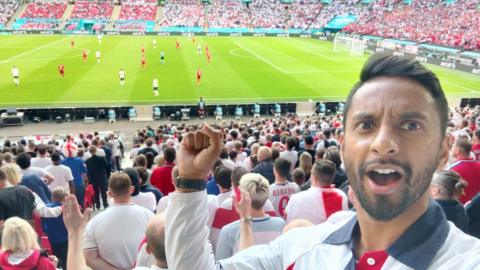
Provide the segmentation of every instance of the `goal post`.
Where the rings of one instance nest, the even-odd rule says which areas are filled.
[[[353,56],[363,56],[365,48],[365,41],[361,39],[354,38],[345,36],[336,36],[334,39],[334,43],[333,50],[335,51],[339,51],[348,52]]]

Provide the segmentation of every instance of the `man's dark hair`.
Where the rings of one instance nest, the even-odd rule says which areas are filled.
[[[118,173],[112,173],[112,174],[109,180],[109,189],[115,196],[119,196],[130,195],[130,188],[132,184],[131,180],[128,174],[120,172],[116,172]]]
[[[37,150],[39,155],[45,155],[47,151],[47,149],[45,145],[43,144],[41,144],[36,147]]]
[[[236,130],[232,130],[231,132],[230,130],[230,135],[232,138],[232,139],[236,140],[238,137],[238,132]]]
[[[326,151],[323,158],[331,161],[335,164],[336,168],[340,168],[340,167],[342,164],[341,155],[340,157],[340,152],[337,147],[333,146],[331,147],[329,147]]]
[[[51,160],[52,162],[56,162],[60,161],[60,154],[57,152],[55,152],[51,154]]]
[[[132,195],[130,196],[135,196],[139,194],[140,192],[140,178],[138,173],[136,169],[132,168],[126,168],[122,171],[126,174],[127,174],[131,182],[131,186],[135,187],[134,188],[134,192],[130,194]]]
[[[139,166],[135,166],[134,168],[137,172],[141,181],[141,183],[139,184],[143,185],[147,183],[148,179],[148,172],[146,168],[144,167]]]
[[[167,147],[164,151],[164,157],[166,162],[174,162],[176,158],[176,153],[175,149],[171,147]]]
[[[136,156],[134,160],[133,166],[139,166],[146,167],[147,165],[147,160],[145,156],[146,155],[140,154]]]
[[[296,139],[293,137],[288,137],[286,140],[286,145],[288,150],[292,150],[295,147],[296,143]]]
[[[152,146],[154,142],[151,138],[148,138],[145,143],[147,147],[152,147]]]
[[[464,154],[469,155],[472,149],[472,145],[468,139],[464,138],[458,138],[455,142],[455,147],[461,150]]]
[[[477,128],[477,129],[474,134],[475,134],[475,138],[476,136],[479,140],[480,138],[480,128]]]
[[[386,54],[375,54],[369,58],[363,67],[360,76],[360,80],[354,85],[347,98],[347,101],[344,108],[344,115],[343,124],[345,127],[348,112],[351,106],[353,98],[359,88],[369,81],[379,77],[402,77],[411,79],[423,86],[433,98],[435,102],[437,111],[439,115],[442,138],[445,134],[448,118],[448,103],[438,78],[434,73],[426,68],[414,59]]]
[[[237,167],[232,171],[231,177],[231,180],[233,185],[238,187],[239,185],[240,180],[242,176],[248,173],[248,171],[245,167],[241,166]]]
[[[278,175],[283,178],[287,178],[288,177],[290,172],[291,162],[288,160],[281,158],[279,158],[275,160],[274,164],[274,168]]]
[[[230,189],[231,187],[231,178],[232,170],[223,166],[222,166],[215,168],[214,174],[215,182],[220,186],[225,189]]]
[[[314,140],[312,136],[309,135],[304,137],[304,141],[306,145],[312,145],[314,142]]]
[[[29,154],[25,153],[21,153],[17,156],[16,160],[17,166],[18,164],[21,169],[27,169],[31,164],[31,158]]]
[[[328,185],[332,184],[333,181],[336,174],[336,168],[335,164],[331,161],[329,160],[323,159],[315,162],[313,167],[312,170],[312,174],[323,184]]]

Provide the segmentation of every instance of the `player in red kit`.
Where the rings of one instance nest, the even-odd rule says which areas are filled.
[[[194,36],[192,39],[192,43],[195,44],[195,40],[196,41]]]
[[[180,49],[180,44],[177,39],[176,44],[176,49]]]
[[[200,68],[198,68],[196,74],[197,79],[196,81],[197,85],[200,85],[202,76],[202,73]]]
[[[61,63],[58,67],[59,76],[63,79],[65,74],[65,71],[63,63],[62,65]]]
[[[208,55],[210,53],[209,50],[208,45],[206,45],[205,50],[206,54]]]
[[[87,60],[87,55],[88,57],[87,50],[85,49],[83,49],[82,54],[83,62],[85,63]]]
[[[145,49],[143,45],[142,44],[141,51],[142,55],[144,55],[145,51]]]
[[[142,64],[142,69],[146,69],[146,62],[145,55],[142,55],[141,66]]]
[[[206,54],[207,58],[207,61],[210,65],[211,61],[211,55],[209,51],[208,50]]]
[[[70,41],[71,48],[72,50],[75,46],[75,43],[73,39]]]

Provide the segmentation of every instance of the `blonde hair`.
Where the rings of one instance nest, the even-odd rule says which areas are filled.
[[[157,167],[162,167],[165,163],[165,159],[163,155],[164,154],[160,154],[155,157],[156,161],[156,163],[155,161]]]
[[[18,253],[34,249],[39,249],[39,246],[37,242],[37,234],[28,222],[20,218],[16,217],[12,217],[7,219],[3,225],[2,242],[2,249],[10,251],[12,253]]]
[[[261,175],[257,173],[248,173],[241,177],[240,182],[240,188],[244,190],[250,194],[252,202],[252,208],[258,210],[262,209],[267,200],[269,196],[269,183],[267,179]]]
[[[305,173],[306,174],[310,174],[311,170],[313,166],[313,161],[311,156],[308,152],[304,152],[300,155],[299,160],[299,168],[302,168]]]
[[[5,164],[1,169],[3,170],[7,177],[7,181],[12,185],[17,185],[21,180],[21,176],[19,167],[15,164],[8,163],[10,164]]]

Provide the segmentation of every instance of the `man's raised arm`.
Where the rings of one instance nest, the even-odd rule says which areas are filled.
[[[178,183],[176,192],[172,194],[172,199],[166,211],[166,249],[167,261],[170,269],[186,270],[197,269],[211,270],[217,268],[212,251],[212,247],[208,241],[209,230],[207,226],[208,215],[207,206],[207,195],[204,189],[206,178],[215,161],[218,159],[222,145],[222,137],[219,131],[211,129],[208,125],[204,125],[201,131],[186,134],[181,144],[177,159],[179,170],[179,178],[182,183]]]

